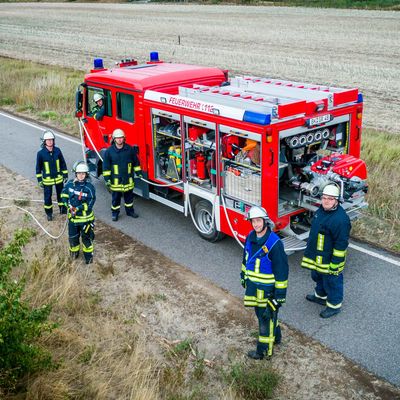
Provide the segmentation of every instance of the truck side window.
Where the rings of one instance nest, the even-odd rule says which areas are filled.
[[[134,122],[134,98],[132,95],[124,93],[118,92],[117,93],[117,114],[119,119],[129,122]]]
[[[87,107],[87,115],[89,116],[93,116],[93,115],[97,110],[97,106],[94,100],[94,96],[95,94],[99,94],[103,96],[104,100],[105,110],[105,116],[107,116],[111,117],[112,115],[112,105],[111,92],[108,90],[96,87],[88,87],[87,92],[87,99],[86,103]]]

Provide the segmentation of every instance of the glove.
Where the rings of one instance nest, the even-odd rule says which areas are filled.
[[[245,279],[242,278],[241,280],[241,284],[243,288],[246,288],[246,283]]]
[[[75,207],[71,206],[70,206],[69,210],[72,217],[75,217],[76,215],[77,209]]]
[[[267,308],[271,309],[270,310],[270,311],[275,312],[279,309],[281,305],[275,298],[270,298],[272,299],[268,299],[267,304]]]
[[[108,180],[109,181],[105,181],[106,186],[109,188],[111,187],[111,182]]]
[[[38,182],[38,184],[39,188],[43,189],[44,187],[44,185],[42,181]]]

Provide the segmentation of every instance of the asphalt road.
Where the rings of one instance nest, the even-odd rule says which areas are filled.
[[[363,244],[351,244],[345,273],[345,298],[342,313],[326,321],[318,316],[321,306],[307,302],[304,295],[313,291],[313,284],[308,272],[300,268],[300,252],[289,257],[290,268],[289,287],[287,301],[280,314],[281,318],[284,322],[345,355],[368,370],[400,387],[400,320],[398,314],[400,299],[400,259],[381,251],[374,250]],[[242,251],[234,239],[228,238],[216,244],[207,243],[198,236],[190,218],[186,218],[179,212],[151,200],[136,199],[134,208],[141,217],[137,219],[127,218],[122,211],[119,222],[111,222],[110,203],[110,196],[101,182],[94,180],[94,184],[97,190],[97,201],[95,207],[96,217],[106,223],[112,224],[128,235],[161,252],[178,263],[187,267],[237,296],[242,296],[243,292],[239,280]],[[24,122],[0,112],[0,163],[10,169],[35,182],[35,161],[43,129],[34,124]],[[82,159],[82,150],[76,139],[57,134],[56,144],[61,148],[70,169],[76,160]]]

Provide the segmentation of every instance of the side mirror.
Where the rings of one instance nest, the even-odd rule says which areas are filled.
[[[75,96],[76,111],[75,115],[78,119],[79,118],[82,116],[83,93],[78,89]],[[80,116],[79,114],[80,112]]]

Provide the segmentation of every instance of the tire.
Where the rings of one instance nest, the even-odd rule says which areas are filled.
[[[225,236],[225,234],[217,230],[215,226],[215,220],[213,226],[211,226],[212,218],[212,207],[211,203],[205,200],[201,200],[195,204],[194,215],[195,221],[201,231],[197,229],[199,235],[204,239],[208,241],[213,243],[222,240]]]

